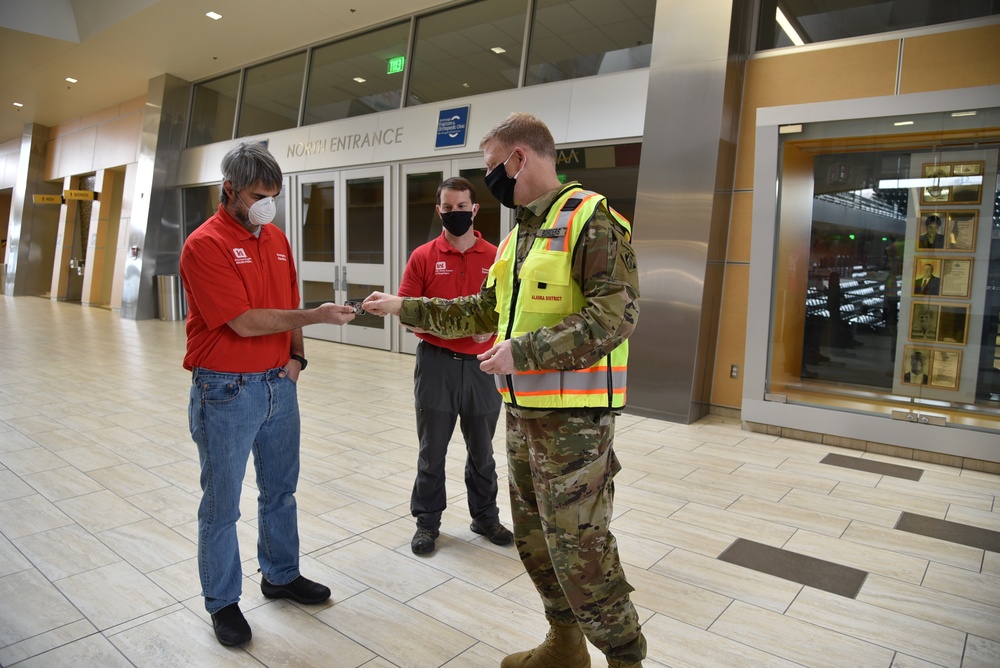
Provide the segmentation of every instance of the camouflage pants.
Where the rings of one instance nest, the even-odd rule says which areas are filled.
[[[636,662],[645,658],[645,644],[636,612],[628,596],[633,589],[626,580],[619,559],[616,541],[609,527],[614,492],[613,477],[621,467],[613,451],[614,414],[599,410],[554,411],[539,418],[521,418],[507,411],[507,443],[511,504],[516,544],[521,559],[543,601],[546,616],[552,621],[571,624],[578,621],[587,639],[610,658]]]

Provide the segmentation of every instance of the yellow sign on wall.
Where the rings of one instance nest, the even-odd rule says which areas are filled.
[[[95,198],[95,192],[86,190],[64,190],[64,196],[67,201],[74,200],[93,201]]]
[[[33,204],[63,204],[63,199],[62,195],[33,194]]]

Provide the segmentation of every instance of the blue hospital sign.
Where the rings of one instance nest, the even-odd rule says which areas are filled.
[[[439,113],[435,148],[461,147],[465,145],[470,105],[442,110]]]

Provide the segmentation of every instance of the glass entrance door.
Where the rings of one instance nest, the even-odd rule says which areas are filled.
[[[473,226],[490,243],[497,245],[510,228],[511,218],[509,210],[503,209],[485,186],[484,178],[486,172],[482,158],[471,158],[406,164],[402,166],[401,187],[401,235],[403,251],[397,275],[400,279],[410,254],[419,246],[438,237],[442,230],[441,221],[435,210],[437,188],[444,179],[454,176],[460,176],[469,180],[474,186],[480,209]],[[414,354],[418,340],[410,331],[399,325],[399,351]]]
[[[293,243],[299,256],[299,271],[305,308],[311,308],[325,302],[361,301],[374,290],[384,291],[389,281],[389,167],[374,168],[300,176],[296,178],[294,210],[299,219],[291,226]],[[313,325],[304,328],[304,334],[309,337],[388,350],[390,346],[390,330],[386,319],[364,313],[345,326]]]

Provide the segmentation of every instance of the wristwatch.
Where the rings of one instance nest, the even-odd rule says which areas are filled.
[[[303,356],[296,354],[291,354],[289,358],[299,362],[301,366],[301,370],[305,370],[308,364],[307,360]]]

